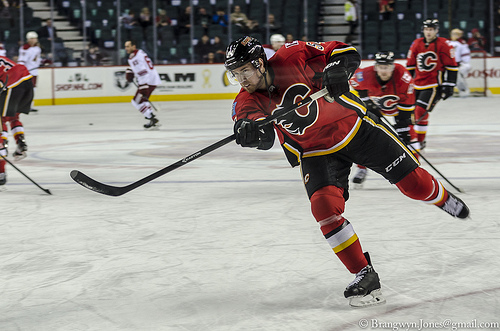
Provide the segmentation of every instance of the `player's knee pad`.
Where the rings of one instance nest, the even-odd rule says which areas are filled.
[[[314,192],[310,199],[312,213],[319,224],[324,235],[341,225],[345,220],[342,216],[345,205],[345,200],[343,196],[344,189],[329,185],[321,188]]]

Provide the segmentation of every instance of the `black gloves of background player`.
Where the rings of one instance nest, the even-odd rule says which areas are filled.
[[[441,88],[441,97],[444,101],[445,100],[451,96],[453,95],[454,91],[454,86],[446,85],[442,85]]]
[[[368,99],[369,100],[364,101],[365,104],[368,111],[369,111],[375,115],[380,118],[381,117],[383,116],[380,110],[380,109],[372,100]]]
[[[258,122],[252,120],[246,119],[240,119],[235,123],[234,128],[234,132],[236,136],[236,143],[244,147],[251,147],[260,149],[265,150],[269,149],[273,146],[275,137],[273,125],[269,124],[259,128]]]
[[[411,144],[410,129],[410,125],[412,124],[411,113],[412,112],[400,111],[399,112],[399,113],[395,120],[395,124],[394,126],[395,130],[403,141],[407,144]]]
[[[331,97],[337,97],[348,92],[349,92],[349,82],[348,84],[349,76],[347,66],[347,57],[341,57],[334,60],[326,65],[323,71],[323,87],[326,87]]]

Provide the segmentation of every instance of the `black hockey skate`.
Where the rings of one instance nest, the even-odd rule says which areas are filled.
[[[444,204],[444,205],[438,207],[443,210],[452,216],[457,218],[464,219],[468,217],[470,212],[469,209],[465,203],[459,198],[452,194],[453,193],[448,192],[448,198]]]
[[[6,174],[4,173],[0,173],[0,186],[5,185],[7,181],[6,180]]]
[[[359,168],[358,172],[356,174],[353,179],[353,183],[357,184],[361,184],[365,181],[367,174],[367,169],[365,168]]]
[[[353,307],[364,307],[386,303],[386,301],[382,294],[379,276],[372,267],[370,258],[368,253],[366,251],[364,254],[368,262],[368,265],[356,274],[356,278],[348,285],[344,292],[344,297],[350,300],[349,304]]]
[[[148,119],[150,123],[144,124],[144,128],[147,129],[156,129],[161,125],[157,123],[160,121],[153,115]]]
[[[23,134],[20,134],[17,140],[17,147],[13,154],[15,161],[18,161],[24,159],[27,155],[26,151],[28,150],[28,146],[27,145]]]

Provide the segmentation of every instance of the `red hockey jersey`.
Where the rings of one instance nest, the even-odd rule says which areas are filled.
[[[22,82],[31,78],[32,76],[24,65],[18,64],[6,57],[0,55],[0,80],[5,83],[8,77],[7,87],[12,88],[18,85]]]
[[[411,72],[415,71],[415,88],[419,90],[434,87],[440,85],[445,81],[449,82],[455,85],[458,69],[454,54],[453,48],[444,37],[438,37],[430,43],[425,43],[425,38],[416,39],[412,44],[408,53],[406,67]],[[447,71],[447,77],[443,79],[443,73]]]
[[[391,116],[396,116],[399,111],[411,111],[414,109],[415,99],[413,79],[409,72],[402,65],[395,63],[394,71],[391,79],[384,84],[377,78],[377,74],[374,66],[367,67],[358,69],[350,80],[351,86],[360,93],[361,100],[366,101],[370,99],[379,107],[384,115]]]
[[[234,121],[244,118],[255,120],[264,118],[271,114],[278,109],[287,107],[307,97],[322,88],[321,74],[330,57],[340,56],[356,51],[354,47],[335,41],[322,43],[295,41],[282,46],[269,61],[270,71],[272,76],[271,101],[267,91],[257,91],[251,94],[242,88],[234,101],[232,117]],[[347,93],[331,104],[322,98],[300,108],[286,116],[274,122],[279,139],[290,163],[294,166],[300,164],[300,158],[327,154],[335,152],[346,146],[354,136],[361,123],[361,117],[366,113],[366,109],[360,99],[351,93]]]

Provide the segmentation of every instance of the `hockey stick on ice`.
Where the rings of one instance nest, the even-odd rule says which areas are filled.
[[[52,195],[52,194],[49,189],[46,189],[42,187],[29,177],[22,171],[9,160],[5,157],[2,155],[0,155],[1,157],[15,169],[25,177],[29,180],[35,185],[46,193],[50,195]]]
[[[434,170],[447,182],[455,189],[459,192],[464,193],[464,191],[456,186],[449,180],[437,169],[417,150],[412,146],[410,144],[406,144],[396,131],[393,125],[383,116],[381,118],[384,122],[387,125],[391,128],[401,142],[406,146],[413,152],[417,154]]]
[[[235,133],[225,138],[174,163],[152,174],[126,186],[121,187],[105,184],[97,181],[77,170],[71,171],[70,175],[73,180],[86,188],[99,193],[111,196],[120,196],[159,177],[180,167],[205,155],[212,151],[225,145],[236,139]],[[273,114],[269,116],[264,120],[258,122],[260,127],[261,127],[270,123],[276,119],[286,115],[297,109],[314,101],[326,95],[329,91],[325,88],[296,103],[288,107],[276,110]]]

